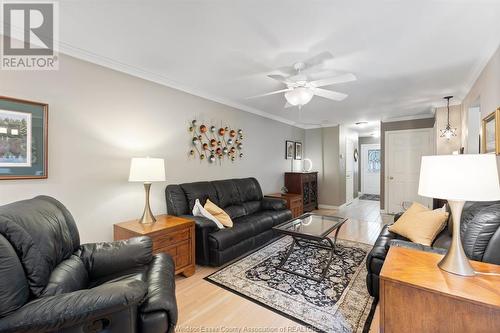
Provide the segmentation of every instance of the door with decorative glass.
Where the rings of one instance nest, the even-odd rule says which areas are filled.
[[[381,166],[380,155],[380,144],[362,144],[361,147],[361,192],[364,194],[373,194],[380,195],[380,170]]]

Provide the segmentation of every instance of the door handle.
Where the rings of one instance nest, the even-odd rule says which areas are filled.
[[[389,176],[389,180],[393,180],[394,178],[395,177]]]

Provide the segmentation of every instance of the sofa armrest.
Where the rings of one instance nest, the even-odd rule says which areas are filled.
[[[39,332],[54,331],[92,321],[105,318],[115,313],[137,306],[144,298],[147,292],[145,283],[138,280],[129,280],[105,284],[92,289],[86,289],[60,295],[39,298],[28,303],[16,311],[0,320],[0,332]],[[136,315],[135,311],[131,311],[131,316]]]
[[[287,209],[286,206],[286,202],[284,199],[276,198],[264,197],[261,202],[261,206],[263,210],[273,210],[277,211]]]
[[[179,217],[181,217],[189,219],[194,221],[195,223],[196,228],[205,228],[210,229],[219,230],[219,227],[211,220],[207,218],[200,216],[187,215],[183,215]]]
[[[394,222],[396,222],[404,213],[405,212],[401,212],[394,215]]]
[[[446,254],[447,250],[440,248],[436,248],[417,243],[414,243],[410,241],[401,240],[397,239],[394,239],[390,241],[390,247],[400,247],[417,250],[427,252],[439,254],[443,254],[442,255]]]
[[[180,216],[186,218],[193,220],[195,223],[195,238],[196,244],[195,248],[196,254],[196,263],[202,265],[209,265],[209,242],[208,237],[210,233],[216,232],[220,230],[214,222],[206,218],[197,216],[187,215]]]
[[[163,253],[159,253],[154,256],[149,268],[147,275],[148,289],[148,294],[144,303],[141,305],[140,310],[143,313],[147,313],[159,311],[165,311],[168,316],[168,322],[171,328],[175,327],[178,317],[178,312],[175,291],[175,265],[173,260],[170,255]]]
[[[86,244],[81,245],[77,253],[85,265],[91,279],[95,279],[132,268],[148,264],[152,259],[152,240],[148,237],[145,236],[141,237],[136,237],[121,241]]]

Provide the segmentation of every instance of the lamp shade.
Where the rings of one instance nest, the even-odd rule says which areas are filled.
[[[472,154],[468,155],[456,155],[422,156],[418,194],[426,197],[459,201],[487,201],[500,200],[500,187],[496,156],[492,154]]]
[[[145,158],[132,158],[131,161],[129,179],[130,182],[148,182],[165,181],[165,168],[164,159],[158,158],[151,158],[147,157]]]

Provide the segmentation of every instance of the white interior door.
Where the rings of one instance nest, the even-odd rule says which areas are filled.
[[[380,193],[380,144],[362,144],[361,147],[361,192],[364,194],[374,194],[379,195]]]
[[[354,145],[353,141],[347,138],[346,143],[346,203],[352,202],[354,198],[353,196],[354,188]]]
[[[388,131],[385,135],[385,190],[386,188],[385,201],[386,211],[389,213],[395,213],[403,211],[405,206],[414,201],[419,202],[430,208],[432,207],[432,199],[418,196],[418,188],[421,157],[434,154],[433,133],[433,128],[428,129],[423,129],[396,131]]]

